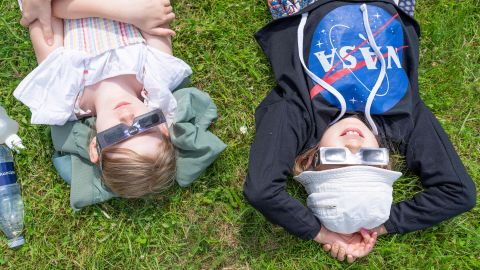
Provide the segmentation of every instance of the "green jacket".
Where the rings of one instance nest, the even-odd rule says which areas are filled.
[[[176,181],[182,187],[190,185],[218,156],[227,147],[222,141],[207,129],[217,118],[217,108],[207,93],[201,91],[195,88],[183,88],[172,93],[177,101],[177,107],[174,124],[170,128],[171,139],[177,150],[177,160]],[[59,174],[70,186],[70,205],[75,210],[79,210],[86,206],[108,200],[116,195],[106,189],[102,182],[98,168],[89,161],[88,146],[93,130],[94,118],[87,118],[78,121],[68,122],[63,126],[51,126],[51,134],[55,152],[53,156],[53,163]]]

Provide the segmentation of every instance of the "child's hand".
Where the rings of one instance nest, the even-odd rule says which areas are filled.
[[[36,20],[40,22],[44,38],[48,45],[53,45],[53,33],[51,19],[51,0],[23,0],[22,7],[22,17],[20,22],[23,26],[27,27]]]
[[[344,261],[346,257],[349,263],[353,263],[357,258],[366,256],[371,252],[375,244],[377,237],[377,232],[370,233],[366,230],[362,230],[356,233],[345,235],[347,234],[341,234],[330,231],[323,227],[320,232],[314,240],[318,242],[324,244],[323,249],[328,252],[329,251],[332,256],[340,261]]]
[[[126,15],[122,16],[125,17],[122,21],[133,24],[144,32],[145,32],[151,35],[160,36],[172,36],[176,33],[167,27],[175,18],[175,16],[169,0],[138,0],[134,1],[126,0],[128,3],[119,6],[125,7],[125,11],[120,11]]]

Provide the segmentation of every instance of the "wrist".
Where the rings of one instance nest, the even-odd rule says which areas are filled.
[[[388,231],[387,231],[385,226],[382,224],[383,225],[379,225],[378,227],[372,229],[371,231],[376,232],[377,232],[377,234],[378,236],[383,235],[388,233]]]
[[[326,230],[322,224],[320,230],[317,234],[313,240],[317,242],[318,243],[323,244],[325,243],[324,238],[325,240],[325,230]]]

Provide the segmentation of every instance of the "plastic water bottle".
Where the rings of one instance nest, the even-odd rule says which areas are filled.
[[[21,246],[25,241],[21,234],[23,229],[23,223],[24,207],[23,200],[21,196],[20,188],[16,180],[16,175],[14,170],[12,153],[8,147],[2,144],[0,147],[0,226],[2,231],[4,232],[8,239],[8,246],[11,248],[15,248]]]
[[[22,141],[16,134],[18,131],[19,126],[18,123],[10,118],[4,108],[0,106],[0,144],[5,144],[11,149],[17,150],[19,148],[24,148]]]

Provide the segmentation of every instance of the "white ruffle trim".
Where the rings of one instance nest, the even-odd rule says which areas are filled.
[[[171,92],[185,80],[192,72],[189,66],[182,60],[141,43],[108,51],[96,56],[90,55],[81,51],[66,49],[62,47],[55,50],[21,82],[14,92],[15,97],[31,109],[32,115],[31,124],[63,125],[66,121],[77,120],[74,111],[76,98],[85,86],[92,85],[108,78],[129,74],[135,75],[138,81],[144,85],[145,93],[143,93],[147,106],[154,108],[160,108],[164,113],[169,125],[173,122],[176,105],[176,101]]]

